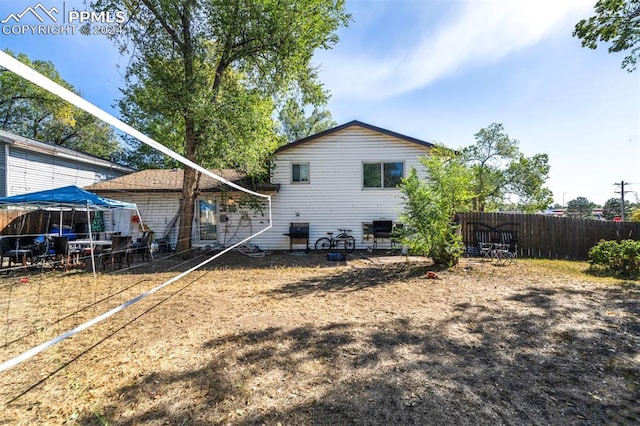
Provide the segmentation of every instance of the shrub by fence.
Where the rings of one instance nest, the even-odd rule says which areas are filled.
[[[640,241],[626,240],[619,242],[607,240],[608,241],[602,241],[589,250],[589,256],[590,268],[594,270],[601,270],[618,275],[625,275],[632,276],[637,275],[640,271]]]
[[[497,232],[504,231],[515,231],[518,243],[518,256],[523,257],[559,259],[584,260],[588,259],[589,249],[594,246],[601,240],[612,240],[619,241],[627,239],[640,240],[640,222],[611,222],[533,214],[492,213],[466,212],[458,215],[464,243],[468,246],[476,246],[476,231],[492,230]]]

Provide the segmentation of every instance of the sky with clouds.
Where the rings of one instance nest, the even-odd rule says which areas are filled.
[[[622,54],[607,54],[605,45],[596,51],[582,48],[579,40],[571,36],[575,22],[591,14],[594,0],[347,0],[347,9],[354,17],[349,26],[339,31],[340,41],[333,49],[316,53],[315,60],[320,69],[320,78],[332,95],[328,108],[339,125],[355,119],[400,133],[457,148],[472,144],[477,131],[494,123],[502,123],[509,136],[518,140],[525,155],[549,154],[551,168],[549,186],[559,204],[581,196],[600,204],[617,195],[615,182],[629,181],[627,198],[635,201],[640,195],[640,71],[628,73],[620,68]],[[32,58],[52,61],[60,73],[89,101],[108,111],[118,96],[126,63],[108,41],[98,36],[67,35],[41,36],[1,34],[0,47],[25,53]],[[38,1],[4,0],[0,3],[0,20]],[[57,0],[40,0],[47,8],[64,2]],[[63,6],[81,5],[82,1],[66,0]]]

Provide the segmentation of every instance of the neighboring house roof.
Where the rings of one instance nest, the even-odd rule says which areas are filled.
[[[0,130],[0,142],[19,148],[48,155],[67,159],[71,159],[78,162],[109,168],[125,173],[132,173],[134,169],[75,150],[52,144],[39,141],[21,136],[4,130]]]
[[[436,146],[432,143],[428,142],[419,139],[404,135],[385,129],[355,120],[344,124],[307,137],[280,147],[275,152],[275,154],[315,140],[323,137],[346,129],[352,127],[359,127],[390,136],[409,142],[430,148]]]
[[[94,184],[84,188],[90,191],[96,191],[101,193],[132,192],[182,192],[184,169],[148,169]],[[221,170],[211,169],[213,173],[241,186],[266,191],[279,191],[279,185],[261,182],[255,184],[244,173],[234,169],[225,169]],[[225,185],[219,181],[203,174],[200,179],[199,189],[203,192],[219,192],[223,190]]]

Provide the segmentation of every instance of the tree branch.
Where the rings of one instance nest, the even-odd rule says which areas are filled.
[[[150,0],[142,0],[142,2],[149,10],[154,16],[160,24],[169,35],[171,37],[172,41],[176,43],[182,51],[186,42],[182,41],[178,34],[168,23],[164,18],[163,14],[152,4]]]

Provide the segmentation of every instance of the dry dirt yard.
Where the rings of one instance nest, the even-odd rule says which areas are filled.
[[[0,375],[0,424],[163,425],[472,425],[586,425],[640,424],[640,283],[585,275],[586,263],[519,260],[516,265],[501,266],[475,259],[464,259],[453,269],[436,271],[437,279],[426,278],[432,263],[423,259],[377,257],[361,252],[345,262],[329,262],[317,253],[306,256],[275,254],[258,259],[231,253],[108,319]],[[135,285],[151,287],[176,273],[146,271],[92,280],[89,275],[72,273],[51,281],[34,279],[12,290],[14,306],[27,298],[19,292],[35,287],[43,311],[68,312],[84,294],[94,299],[90,313],[74,312],[71,317],[98,315],[107,292],[126,300],[138,294]],[[2,338],[10,342],[14,323]],[[159,260],[151,268],[166,270]]]

